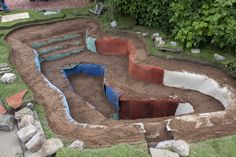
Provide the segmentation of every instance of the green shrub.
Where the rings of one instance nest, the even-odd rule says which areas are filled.
[[[174,36],[176,40],[180,40],[187,47],[198,47],[202,43],[210,43],[218,47],[223,48],[230,48],[234,53],[236,48],[235,44],[236,40],[236,11],[235,6],[236,0],[168,0],[107,0],[107,4],[109,12],[116,15],[129,15],[134,17],[139,24],[151,27],[156,27],[161,29],[170,35]]]

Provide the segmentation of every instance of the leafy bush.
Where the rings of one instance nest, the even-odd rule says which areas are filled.
[[[202,43],[210,43],[218,47],[222,48],[226,47],[230,49],[234,52],[236,52],[236,11],[235,7],[236,3],[236,0],[168,0],[107,0],[107,5],[109,9],[113,14],[120,15],[131,15],[137,20],[138,24],[147,26],[152,27],[157,27],[168,33],[184,43],[186,47],[198,47]]]

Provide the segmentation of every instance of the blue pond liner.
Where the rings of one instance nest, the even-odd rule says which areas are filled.
[[[66,116],[68,121],[74,123],[72,122],[76,122],[75,121],[72,117],[70,113],[70,111],[68,103],[65,96],[61,90],[60,90],[54,85],[41,73],[41,74],[46,82],[48,87],[57,92],[60,96],[61,97],[61,101],[65,110]],[[39,58],[38,52],[36,50],[32,51],[34,52],[34,56],[35,57],[34,59],[36,71],[37,69],[40,73],[41,72],[41,68]]]
[[[68,77],[67,78],[74,74],[85,74],[89,76],[98,77],[105,77],[106,72],[106,68],[104,65],[92,64],[75,64],[70,67],[64,68],[63,67],[64,77]],[[104,84],[104,91],[105,95],[107,98],[110,104],[114,107],[115,107],[116,111],[119,111],[120,107],[119,102],[119,98],[121,94],[114,90],[111,86]]]

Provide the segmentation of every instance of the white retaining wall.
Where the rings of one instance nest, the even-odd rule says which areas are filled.
[[[192,73],[184,71],[183,72],[175,71],[171,71],[165,70],[164,75],[163,84],[166,86],[179,88],[186,89],[194,90],[213,97],[221,102],[226,109],[230,104],[231,104],[233,96],[231,95],[233,95],[231,91],[228,87],[224,86],[224,87],[219,85],[219,83],[212,79],[204,75]]]

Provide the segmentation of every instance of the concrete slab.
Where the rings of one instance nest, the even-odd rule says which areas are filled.
[[[17,129],[15,128],[14,130],[10,132],[6,132],[0,131],[0,151],[1,155],[0,156],[5,157],[18,157],[23,156],[23,152],[20,141],[19,140],[16,133]]]
[[[1,21],[2,23],[7,22],[9,22],[21,19],[25,19],[30,18],[29,13],[27,12],[23,13],[19,13],[15,14],[7,15],[2,16],[2,20]]]
[[[0,130],[3,131],[10,131],[14,129],[14,116],[6,114],[5,115],[1,114],[0,115]]]

